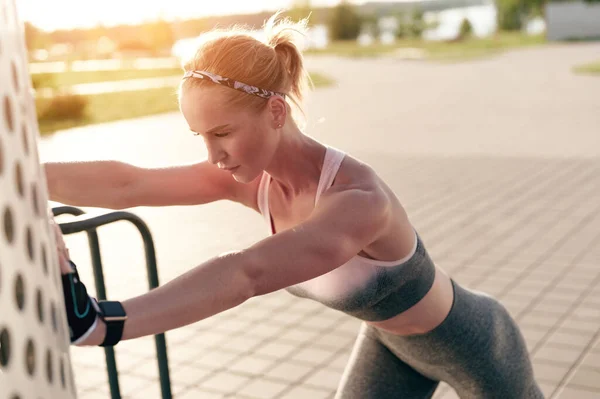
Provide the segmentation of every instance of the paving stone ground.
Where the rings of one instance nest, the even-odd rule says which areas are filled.
[[[511,52],[489,59],[456,64],[441,64],[393,60],[343,60],[335,58],[308,58],[308,66],[337,78],[336,86],[316,91],[310,96],[308,130],[312,135],[370,163],[397,193],[430,251],[432,258],[461,284],[498,297],[516,319],[525,336],[539,382],[548,398],[583,399],[600,398],[600,131],[600,77],[576,76],[569,71],[573,65],[594,60],[600,53],[600,44],[560,45]],[[167,333],[172,385],[176,398],[316,398],[332,398],[352,347],[360,323],[343,314],[278,291],[251,301],[207,320]],[[154,235],[161,281],[166,282],[219,252],[242,248],[267,235],[261,217],[237,205],[225,202],[193,207],[137,208],[130,210],[146,220]],[[144,166],[191,162],[205,156],[202,141],[190,135],[178,113],[64,131],[39,143],[42,160],[118,159]],[[121,299],[147,291],[141,240],[132,226],[122,223],[99,229],[109,297]],[[116,350],[123,398],[160,398],[152,338],[121,342]],[[109,398],[103,350],[96,348],[73,348],[72,356],[79,399]],[[82,277],[92,282],[86,239],[81,234],[66,237],[73,257],[80,265]],[[457,398],[450,387],[442,383],[434,398]]]

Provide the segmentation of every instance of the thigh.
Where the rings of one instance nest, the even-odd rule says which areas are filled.
[[[428,333],[410,336],[397,336],[381,333],[377,334],[379,341],[422,374],[434,379],[446,382],[454,388],[461,399],[506,399],[539,399],[544,397],[535,380],[531,363],[525,342],[517,324],[503,305],[491,296],[464,288],[454,282],[454,303],[448,317],[437,327]]]
[[[370,328],[364,323],[359,333],[351,354],[350,358],[343,375],[335,399],[378,399],[382,398],[421,399],[427,399],[432,397],[438,385],[439,381],[434,381],[420,374],[387,349],[376,337],[369,333]]]
[[[525,340],[516,322],[505,307],[493,297],[484,295],[472,301],[474,305],[480,312],[470,312],[471,316],[479,314],[480,317],[472,318],[471,326],[479,323],[483,328],[477,331],[478,336],[463,342],[460,366],[470,375],[465,377],[462,381],[457,380],[455,388],[461,397],[470,398],[484,397],[489,398],[539,399],[543,398],[542,392],[535,380],[533,369]],[[486,313],[489,318],[487,322],[482,322],[483,318],[482,313]],[[467,336],[467,331],[463,331],[462,337]]]

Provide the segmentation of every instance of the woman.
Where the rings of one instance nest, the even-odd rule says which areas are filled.
[[[440,380],[449,383],[462,398],[543,398],[536,383],[524,340],[517,326],[504,307],[488,295],[464,289],[433,263],[397,197],[368,165],[303,134],[291,113],[291,105],[301,106],[307,75],[293,35],[304,26],[304,21],[296,25],[272,17],[266,25],[266,42],[235,31],[217,31],[204,35],[194,57],[184,65],[185,72],[180,89],[180,109],[192,132],[204,138],[209,160],[192,165],[162,169],[144,169],[117,162],[45,164],[51,199],[72,205],[122,208],[141,206],[194,205],[225,199],[236,201],[261,213],[271,228],[272,235],[245,249],[213,258],[153,291],[125,301],[94,306],[77,276],[65,262],[65,294],[74,343],[81,345],[114,345],[120,340],[157,334],[198,321],[241,304],[252,297],[284,289],[297,296],[313,299],[364,321],[338,392],[338,398],[431,398]]]

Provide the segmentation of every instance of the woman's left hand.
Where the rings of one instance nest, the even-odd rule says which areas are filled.
[[[67,318],[69,326],[71,343],[75,345],[84,345],[93,344],[93,339],[99,339],[94,334],[101,324],[98,315],[98,309],[94,299],[88,295],[86,287],[80,279],[74,263],[70,260],[69,251],[65,244],[60,226],[51,217],[50,222],[55,237],[56,249],[62,277],[63,292]]]
[[[64,241],[62,232],[59,226],[53,218],[50,220],[50,224],[54,233],[56,245],[56,247],[61,273],[62,275],[73,272],[70,262],[70,258],[69,251]]]

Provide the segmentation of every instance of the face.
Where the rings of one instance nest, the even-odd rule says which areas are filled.
[[[191,130],[195,134],[203,138],[207,149],[209,162],[223,169],[229,170],[237,181],[244,183],[249,183],[262,173],[270,161],[277,145],[279,136],[277,129],[278,124],[285,120],[285,102],[281,99],[272,98],[268,100],[267,105],[262,111],[258,111],[228,104],[227,88],[200,87],[184,89],[180,98],[181,111]],[[277,111],[279,107],[278,102],[283,103],[284,111],[282,116]]]

